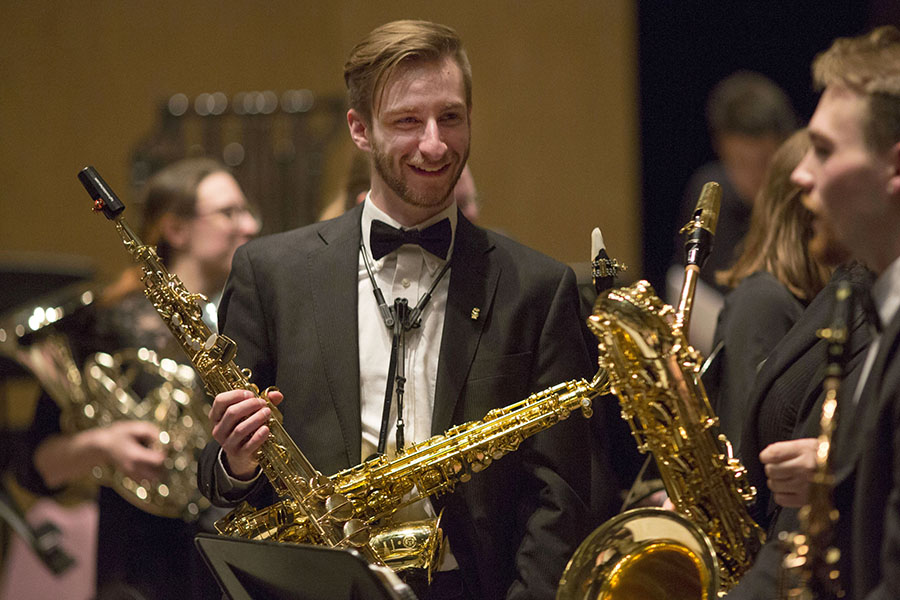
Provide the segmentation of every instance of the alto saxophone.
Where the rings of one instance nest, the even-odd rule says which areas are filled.
[[[261,392],[250,380],[251,372],[235,365],[236,344],[230,339],[211,331],[203,320],[199,302],[207,300],[201,295],[189,293],[177,276],[168,272],[153,248],[144,245],[121,215],[125,207],[93,167],[85,167],[77,176],[94,201],[94,209],[113,221],[126,249],[143,272],[144,293],[187,355],[210,395],[237,389],[249,390],[265,399],[272,414],[267,424],[271,433],[258,452],[259,464],[277,493],[292,500],[297,511],[305,517],[311,543],[333,547],[353,547],[374,564],[384,564],[368,543],[369,533],[365,524],[353,517],[352,504],[335,491],[333,482],[316,471],[283,428],[281,413],[268,398],[268,390]]]
[[[563,420],[579,409],[586,418],[592,415],[591,404],[594,399],[609,392],[606,372],[600,369],[591,382],[579,380],[558,384],[507,407],[492,410],[481,420],[461,424],[423,442],[410,446],[392,460],[383,455],[330,477],[335,490],[351,502],[354,516],[370,526],[375,533],[371,542],[380,555],[388,557],[400,550],[399,545],[413,543],[393,534],[392,514],[401,507],[428,496],[437,496],[452,492],[457,484],[469,481],[471,477],[505,455],[516,450],[525,439]],[[273,539],[277,541],[304,541],[307,534],[306,521],[290,499],[260,510],[243,506],[215,524],[222,534],[255,539]]]
[[[701,357],[688,343],[687,332],[696,278],[704,256],[689,258],[679,309],[663,303],[646,280],[612,291],[598,300],[587,325],[599,339],[600,365],[608,371],[612,392],[619,398],[622,416],[628,423],[640,451],[653,456],[675,511],[652,508],[634,509],[618,515],[593,532],[576,551],[565,570],[556,600],[637,598],[648,599],[712,599],[732,588],[750,565],[766,536],[747,511],[757,492],[748,482],[744,466],[733,457],[729,441],[717,431],[718,424],[699,376]],[[706,184],[696,211],[689,253],[703,255],[702,245],[712,240],[720,193],[717,184]],[[713,212],[712,226],[702,223],[701,212]]]
[[[850,284],[844,280],[837,288],[832,325],[817,332],[828,344],[826,375],[823,385],[825,393],[820,420],[820,432],[817,439],[816,468],[810,483],[809,501],[799,512],[799,531],[780,534],[779,541],[786,547],[779,578],[780,600],[837,600],[845,595],[839,580],[838,561],[840,557],[839,549],[831,545],[838,514],[833,502],[832,493],[834,478],[831,467],[831,446],[837,418],[838,404],[837,396],[848,356],[848,328],[852,291]]]
[[[140,509],[157,516],[194,521],[209,504],[197,488],[197,462],[194,453],[205,445],[209,438],[203,404],[203,395],[191,369],[167,359],[160,360],[154,352],[144,348],[122,350],[112,354],[98,352],[87,357],[80,369],[73,354],[69,336],[59,324],[93,305],[94,291],[82,286],[76,286],[41,298],[0,317],[0,355],[6,355],[28,369],[61,410],[60,424],[62,432],[73,433],[125,419],[136,419],[151,422],[160,428],[160,446],[166,453],[166,472],[159,482],[136,481],[110,466],[95,466],[92,471],[95,481],[116,491],[121,497]],[[144,394],[137,394],[132,385],[139,376],[142,380]]]

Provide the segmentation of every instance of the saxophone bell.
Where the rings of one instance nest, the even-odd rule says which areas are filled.
[[[715,598],[720,585],[717,560],[709,539],[681,514],[659,508],[638,508],[619,514],[594,531],[578,548],[568,564],[560,583],[556,600],[691,600]]]

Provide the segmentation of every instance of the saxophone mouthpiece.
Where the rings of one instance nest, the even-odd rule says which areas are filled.
[[[716,232],[717,223],[720,209],[722,193],[720,185],[716,182],[707,182],[703,187],[695,211],[695,216],[699,211],[699,227],[707,231],[714,236]]]
[[[107,219],[114,220],[118,215],[124,211],[125,206],[112,190],[102,178],[93,166],[87,166],[78,173],[78,178],[95,203],[95,210],[103,212]]]
[[[592,232],[591,237],[591,254],[592,278],[596,293],[599,295],[613,287],[615,278],[618,273],[627,269],[625,265],[620,263],[616,260],[609,257],[606,250],[602,234],[599,228],[595,227]]]
[[[595,227],[591,234],[591,255],[592,259],[597,257],[601,250],[605,250],[605,245],[601,231],[599,227]]]
[[[686,265],[694,265],[701,268],[711,251],[718,220],[722,193],[720,185],[715,182],[707,182],[703,187],[691,220],[681,231],[689,234],[685,243]]]

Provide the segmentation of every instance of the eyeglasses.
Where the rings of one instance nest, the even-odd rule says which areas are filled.
[[[261,218],[258,210],[254,205],[236,205],[223,207],[209,212],[195,215],[196,218],[203,218],[216,215],[221,215],[228,219],[232,224],[236,224],[246,215],[250,216],[258,225],[261,225]]]

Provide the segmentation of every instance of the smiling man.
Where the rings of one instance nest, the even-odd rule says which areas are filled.
[[[220,311],[220,326],[238,345],[237,363],[252,370],[259,387],[276,385],[283,393],[284,426],[318,471],[330,474],[354,465],[378,451],[391,455],[405,444],[423,441],[455,424],[483,418],[490,409],[507,406],[553,384],[594,374],[581,337],[574,273],[564,265],[497,234],[474,226],[458,211],[452,191],[469,157],[472,97],[471,70],[458,35],[449,27],[422,21],[397,21],[377,28],[353,49],[344,70],[351,105],[347,117],[351,140],[370,157],[371,187],[364,202],[337,219],[262,239],[241,249],[235,259]],[[443,509],[442,525],[450,549],[441,561],[427,598],[552,598],[566,562],[592,525],[586,514],[589,467],[587,421],[576,416],[532,438],[446,497],[410,506],[404,518],[417,519]],[[260,474],[254,454],[267,437],[269,410],[248,392],[236,391],[217,396],[211,414],[215,441],[203,453],[201,486],[216,504],[232,505],[246,498],[261,507],[274,501],[271,487]],[[411,308],[431,289],[431,300],[420,307],[422,323],[405,331],[405,352],[392,358],[393,331],[384,318],[390,310],[396,318],[403,297]]]

